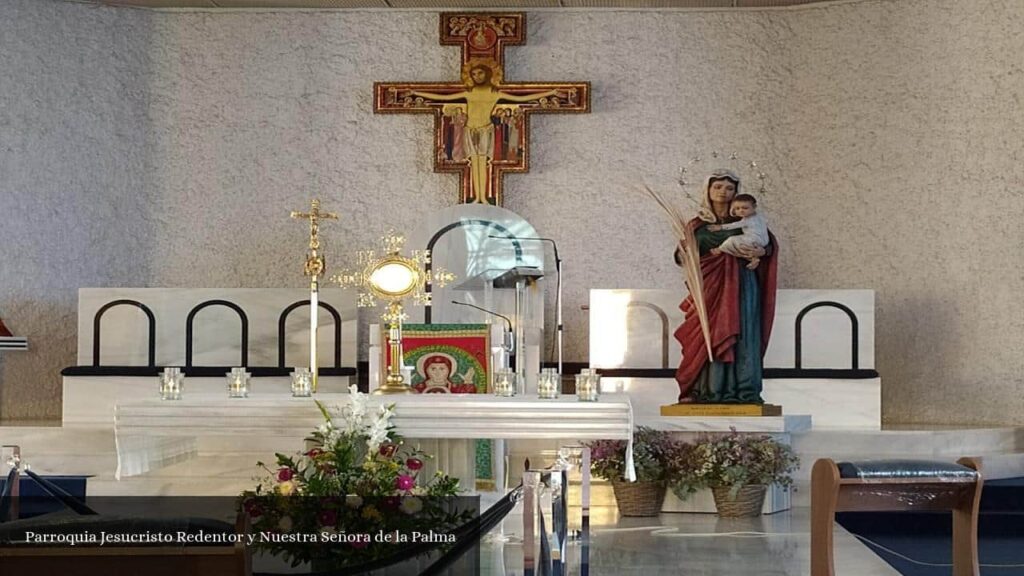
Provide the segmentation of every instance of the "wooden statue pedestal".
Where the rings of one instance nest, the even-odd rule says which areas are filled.
[[[676,403],[678,404],[662,405],[660,409],[660,416],[712,417],[717,416],[782,416],[782,406],[770,404],[732,404]]]

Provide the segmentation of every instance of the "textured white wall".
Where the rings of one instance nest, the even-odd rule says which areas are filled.
[[[29,418],[60,418],[60,368],[75,364],[77,288],[84,286],[149,284],[154,261],[149,255],[161,239],[147,232],[155,220],[149,205],[157,192],[146,183],[153,160],[146,145],[150,132],[144,71],[149,70],[150,42],[149,17],[137,10],[114,10],[34,0],[0,2],[0,316],[16,334],[30,337],[30,351],[0,353],[0,419]]]
[[[580,310],[590,288],[672,287],[681,280],[669,257],[672,237],[656,210],[635,188],[642,182],[674,192],[677,169],[691,154],[725,147],[762,160],[775,171],[776,190],[761,202],[782,244],[782,287],[871,288],[878,290],[878,367],[884,379],[884,418],[890,422],[1021,422],[1024,316],[1016,304],[1024,283],[1017,249],[1023,239],[1021,69],[1023,5],[1015,0],[955,4],[942,0],[861,1],[777,11],[531,12],[528,45],[507,49],[509,80],[590,80],[594,87],[592,115],[541,116],[533,121],[532,171],[506,179],[506,205],[558,240],[566,265],[566,360],[586,360],[586,314]],[[325,229],[330,264],[342,263],[390,224],[408,228],[420,213],[455,203],[455,176],[433,174],[430,162],[431,120],[422,116],[373,116],[372,81],[456,79],[458,50],[438,45],[436,12],[156,12],[23,0],[7,0],[0,23],[0,174],[0,204],[6,248],[0,255],[0,315],[32,339],[33,351],[1,357],[0,419],[58,416],[60,367],[74,363],[74,294],[78,286],[298,286],[304,229],[284,217],[316,194],[343,216]]]
[[[1020,352],[1024,334],[1022,247],[1024,243],[1024,128],[1023,3],[1018,1],[948,2],[937,0],[855,4],[796,12],[790,23],[788,66],[794,71],[789,89],[789,104],[776,133],[783,135],[779,158],[792,188],[786,216],[791,247],[784,274],[788,285],[804,287],[869,287],[878,290],[878,366],[883,380],[883,414],[886,421],[1024,423],[1024,356]]]

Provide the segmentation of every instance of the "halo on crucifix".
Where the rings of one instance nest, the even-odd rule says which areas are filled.
[[[564,83],[504,82],[503,58],[505,46],[524,43],[526,14],[441,13],[441,44],[461,46],[460,82],[439,83],[385,82],[375,83],[374,113],[432,113],[435,119],[433,160],[435,172],[452,172],[460,174],[460,202],[502,205],[503,174],[507,172],[527,172],[529,168],[529,118],[532,113],[590,112],[590,86],[588,82]]]

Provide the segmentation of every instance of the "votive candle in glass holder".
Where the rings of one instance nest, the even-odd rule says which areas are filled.
[[[506,397],[512,397],[516,395],[516,375],[511,369],[505,368],[500,368],[493,371],[492,392],[495,396]]]
[[[312,375],[308,368],[296,367],[291,375],[291,388],[293,397],[310,397],[312,394]]]
[[[228,395],[229,398],[247,398],[250,390],[250,382],[251,374],[245,371],[245,368],[235,367],[226,375]]]
[[[591,372],[588,368],[586,373],[582,372],[575,376],[576,388],[576,393],[578,401],[595,402],[599,400],[600,386],[600,376],[595,372]]]
[[[167,367],[159,377],[159,393],[162,400],[181,400],[182,394],[184,376],[178,367]]]
[[[552,368],[544,368],[538,376],[537,390],[538,398],[545,399],[555,399],[559,397],[560,393],[560,375]]]

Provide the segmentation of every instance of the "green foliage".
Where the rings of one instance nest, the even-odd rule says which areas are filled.
[[[670,432],[660,431],[647,427],[639,426],[634,433],[633,450],[633,460],[638,482],[671,482],[678,474],[676,466],[685,461],[685,452],[687,445],[674,439]],[[609,480],[622,480],[626,473],[626,458],[627,442],[623,440],[599,440],[585,444],[591,448],[591,471],[595,476]]]
[[[371,415],[363,395],[356,395],[337,426],[328,409],[317,402],[325,422],[305,440],[316,447],[294,455],[276,454],[276,470],[259,463],[266,474],[256,487],[241,494],[239,504],[251,519],[257,547],[283,557],[294,565],[310,561],[319,567],[340,568],[400,553],[402,546],[374,540],[378,533],[444,533],[469,520],[474,512],[451,506],[452,498],[459,493],[458,480],[439,472],[425,479],[421,474],[424,462],[433,457],[419,450],[403,445],[400,438],[393,434],[390,422],[394,407],[386,407]]]
[[[761,485],[778,484],[788,488],[792,483],[792,472],[799,467],[799,459],[790,446],[779,442],[767,435],[740,434],[734,430],[727,434],[701,436],[692,446],[687,465],[677,467],[680,473],[672,484],[673,492],[682,499],[699,489],[728,486],[734,496],[744,485]]]
[[[660,431],[645,427],[638,427],[634,433],[633,459],[638,482],[665,482],[679,498],[684,499],[699,489],[727,486],[735,493],[745,485],[762,485],[777,484],[787,487],[792,484],[792,473],[799,465],[799,459],[788,445],[780,443],[766,435],[739,434],[734,430],[727,434],[701,436],[694,444],[676,440],[671,432]],[[627,442],[623,440],[599,440],[585,444],[591,448],[591,471],[595,476],[609,480],[625,479]]]

